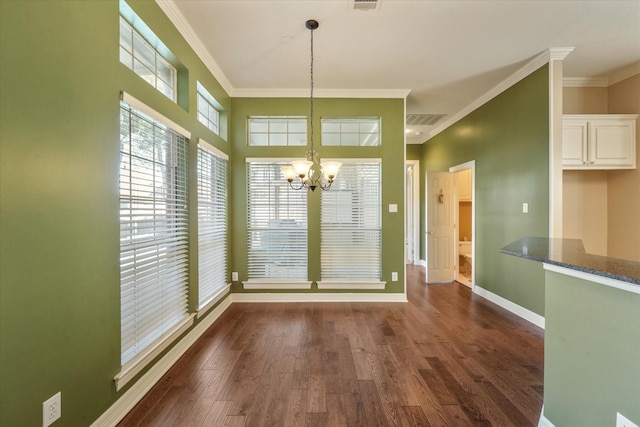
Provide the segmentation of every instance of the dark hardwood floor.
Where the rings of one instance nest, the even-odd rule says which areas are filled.
[[[119,426],[447,426],[536,426],[541,409],[543,388],[543,331],[476,295],[459,283],[424,286],[424,268],[408,266],[408,303],[234,303],[126,417]]]

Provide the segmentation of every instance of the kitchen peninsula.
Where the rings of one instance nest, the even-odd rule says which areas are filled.
[[[640,426],[640,262],[587,254],[580,240],[524,237],[502,248],[502,253],[544,263],[545,273],[545,335],[544,412],[539,426],[615,426],[618,412]]]

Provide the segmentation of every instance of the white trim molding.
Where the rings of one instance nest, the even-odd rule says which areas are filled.
[[[322,281],[318,281],[317,284],[318,289],[337,289],[350,290],[371,289],[375,289],[380,290],[385,289],[386,282],[380,281],[365,281],[333,280],[324,280]]]
[[[562,60],[575,49],[572,47],[559,47],[557,48],[551,48],[541,53],[500,83],[456,113],[451,115],[438,126],[431,131],[428,136],[427,141],[457,122],[467,115],[488,102],[538,69],[547,63],[553,60]]]
[[[478,285],[474,285],[473,292],[482,297],[505,309],[527,321],[543,329],[545,328],[545,318],[515,303],[489,291],[487,289],[483,288]]]
[[[155,0],[158,5],[177,29],[197,55],[202,61],[229,96],[232,96],[233,88],[230,82],[209,52],[179,9],[173,0]]]
[[[256,303],[283,302],[408,302],[405,293],[233,293],[232,298],[233,303],[243,303],[247,302]]]
[[[410,89],[314,89],[314,98],[362,98],[369,99],[373,98],[390,99],[406,99],[410,92]],[[233,90],[233,97],[244,98],[250,97],[253,98],[309,98],[309,88],[238,88]]]
[[[114,376],[114,380],[117,391],[121,390],[127,383],[133,379],[155,359],[163,351],[171,345],[186,331],[193,325],[195,314],[190,314],[170,330],[167,335],[162,336],[148,347],[150,348],[129,361],[122,367],[120,372]]]
[[[212,297],[211,300],[198,310],[197,314],[197,318],[200,318],[208,313],[211,308],[212,308],[230,292],[231,284],[230,283],[220,288]]]
[[[306,290],[311,289],[312,281],[300,281],[274,280],[250,279],[250,280],[242,282],[244,289],[251,290],[284,290],[301,289]]]
[[[199,323],[172,348],[138,380],[112,405],[97,419],[91,425],[91,427],[107,427],[116,426],[129,412],[179,359],[196,341],[222,314],[231,304],[232,298],[227,297],[206,317]]]

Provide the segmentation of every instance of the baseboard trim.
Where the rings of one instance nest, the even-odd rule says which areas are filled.
[[[195,342],[222,314],[231,305],[232,299],[230,294],[217,306],[199,323],[179,341],[157,362],[139,379],[112,405],[96,420],[91,425],[91,427],[109,427],[116,426],[129,412],[179,359]]]
[[[543,329],[545,328],[545,318],[515,303],[489,291],[477,285],[473,286],[473,292],[518,316]]]
[[[231,295],[233,303],[240,302],[258,303],[281,302],[407,302],[406,294],[402,293],[235,293]]]
[[[542,414],[541,415],[538,423],[538,427],[555,427],[555,425],[550,421]]]

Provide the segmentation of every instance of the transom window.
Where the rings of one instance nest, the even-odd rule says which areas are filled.
[[[248,118],[249,140],[249,145],[254,146],[307,146],[307,117],[271,116],[253,116]]]
[[[210,93],[198,82],[197,85],[197,112],[198,120],[212,131],[219,135],[219,124],[220,114],[219,109],[215,107],[216,102]]]
[[[380,117],[343,117],[341,118],[321,118],[321,143],[325,146],[381,146],[380,127]]]
[[[177,70],[137,31],[121,15],[120,20],[120,62],[125,65],[150,84],[170,99],[176,101],[176,90]]]

